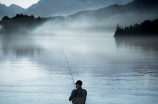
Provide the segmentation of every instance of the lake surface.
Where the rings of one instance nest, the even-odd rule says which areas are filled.
[[[107,37],[99,36],[101,37],[79,36],[7,36],[0,36],[0,104],[72,104],[68,100],[71,92],[74,87],[68,67],[66,61],[62,52],[59,47],[60,46],[64,51],[69,62],[73,75],[75,81],[79,80],[79,79],[83,81],[83,86],[88,92],[87,104],[158,104],[158,43],[157,38],[127,38],[121,38]]]

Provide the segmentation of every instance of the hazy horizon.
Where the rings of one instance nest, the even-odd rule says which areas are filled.
[[[10,5],[15,4],[24,8],[25,8],[25,9],[29,7],[33,4],[37,3],[39,0],[0,0],[0,3],[3,4],[4,4],[9,7]]]

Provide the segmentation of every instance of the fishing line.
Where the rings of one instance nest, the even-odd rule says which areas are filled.
[[[65,58],[70,72],[72,79],[74,87],[75,87],[74,83],[74,79],[72,73],[69,63],[65,54],[62,48],[59,46],[59,47],[64,55]]]

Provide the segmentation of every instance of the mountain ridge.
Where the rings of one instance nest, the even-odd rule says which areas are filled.
[[[9,7],[4,4],[1,4],[0,2],[0,19],[2,19],[2,17],[6,16],[6,15],[10,17],[12,17],[19,13],[22,13],[25,9],[17,5],[13,4],[9,6]]]
[[[4,4],[1,4],[0,2],[0,18],[2,18],[4,16],[8,15],[9,16],[13,16],[15,14],[13,13],[12,13],[8,7]]]
[[[104,7],[106,7],[113,4],[125,4],[134,0],[125,0],[127,1],[121,0],[112,0],[114,1],[108,0],[41,0],[36,3],[25,9],[17,5],[13,4],[8,7],[0,4],[1,9],[0,12],[0,19],[5,16],[8,15],[10,17],[12,17],[16,15],[17,14],[21,13],[29,15],[34,15],[36,17],[41,16],[41,17],[58,16],[67,16],[80,11],[87,10],[95,10]]]
[[[152,20],[157,18],[158,16],[158,0],[145,0],[147,1],[142,3],[143,0],[136,0],[132,2],[125,5],[120,5],[116,4],[108,6],[109,7],[104,7],[97,10],[90,10],[82,11],[72,14],[74,15],[67,16],[70,18],[83,18],[85,17],[91,19],[89,18],[94,18],[98,19],[99,18],[103,18],[113,16],[119,16],[123,18],[126,18],[128,21],[128,18],[134,19],[139,18],[143,20],[139,22],[141,22],[145,20],[146,19],[150,19]],[[153,1],[155,1],[154,4],[155,5],[152,5],[149,3]],[[137,4],[137,2],[139,2],[142,4]],[[120,19],[119,17],[118,19]]]
[[[133,1],[134,0],[128,0],[125,2],[124,0],[112,0],[114,1],[108,0],[58,0],[54,1],[50,0],[40,0],[38,3],[34,4],[27,9],[26,10],[24,13],[24,14],[28,14],[29,15],[33,14],[37,17],[38,16],[46,17],[51,16],[66,16],[80,11],[87,10],[91,10],[100,9],[98,8],[106,7],[113,4],[125,4],[125,3]],[[40,12],[43,11],[45,12]],[[45,6],[46,5],[48,6]]]
[[[10,9],[10,11],[16,14],[24,12],[25,9],[20,6],[19,6],[15,4],[11,4],[8,8]]]

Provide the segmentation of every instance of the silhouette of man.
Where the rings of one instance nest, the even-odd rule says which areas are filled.
[[[82,87],[82,82],[83,81],[79,80],[74,84],[76,84],[76,88],[78,89],[74,89],[72,92],[70,98],[69,96],[69,101],[73,100],[72,101],[72,103],[75,104],[85,104],[87,95],[87,91],[84,89],[82,89],[81,85]]]

